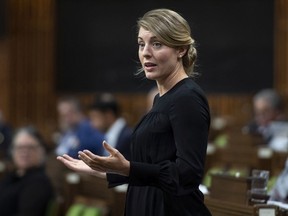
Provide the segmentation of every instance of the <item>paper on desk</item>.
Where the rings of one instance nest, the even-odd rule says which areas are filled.
[[[284,209],[288,209],[288,204],[276,201],[268,200],[267,203],[268,204],[279,206],[279,207]]]

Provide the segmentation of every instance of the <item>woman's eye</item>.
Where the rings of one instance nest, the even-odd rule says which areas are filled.
[[[160,48],[162,44],[158,42],[154,42],[153,45],[153,47],[158,48]]]
[[[145,46],[144,43],[139,42],[138,44],[139,48],[143,48]]]

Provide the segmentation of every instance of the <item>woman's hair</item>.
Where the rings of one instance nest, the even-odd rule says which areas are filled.
[[[175,48],[187,47],[187,52],[182,58],[184,69],[187,75],[192,76],[196,74],[193,70],[197,56],[197,52],[195,48],[195,41],[191,36],[191,32],[190,27],[188,23],[181,15],[176,12],[169,9],[162,8],[164,9],[156,9],[146,12],[144,16],[139,19],[137,23],[138,31],[141,27],[153,33],[157,38],[161,42],[167,46]]]
[[[14,145],[14,141],[17,136],[21,133],[25,133],[34,138],[42,148],[46,151],[47,151],[47,145],[44,138],[40,132],[33,126],[29,126],[24,126],[20,128],[17,129],[13,135],[12,142],[12,149]]]

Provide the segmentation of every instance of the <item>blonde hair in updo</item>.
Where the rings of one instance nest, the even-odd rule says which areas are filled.
[[[153,33],[158,39],[160,41],[167,46],[175,48],[183,47],[187,46],[187,53],[182,57],[183,65],[184,69],[187,75],[192,76],[196,74],[193,70],[197,56],[197,52],[195,48],[195,42],[193,38],[192,40],[190,27],[187,21],[179,14],[172,10],[163,8],[164,9],[156,9],[149,11],[142,17],[137,21],[138,27],[138,32],[141,27]]]

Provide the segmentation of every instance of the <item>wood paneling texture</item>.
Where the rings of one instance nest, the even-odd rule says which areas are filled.
[[[5,43],[0,43],[0,57],[4,57],[4,60],[0,60],[1,73],[0,78],[0,83],[3,90],[0,91],[0,105],[3,109],[8,120],[16,127],[28,123],[32,123],[39,127],[48,137],[55,128],[57,123],[56,116],[56,100],[59,95],[55,90],[54,86],[55,42],[54,38],[55,34],[54,23],[55,15],[54,0],[8,0],[8,35]],[[287,16],[288,12],[288,0],[275,0],[275,80],[275,88],[279,89],[286,97],[288,94],[288,63],[287,59],[288,47],[288,36],[287,32],[288,20]],[[251,117],[251,95],[240,95],[210,94],[208,97],[213,115],[221,115],[232,116],[237,124],[242,124],[247,122]],[[146,100],[146,95],[132,93],[127,95],[121,94],[117,94],[123,109],[124,114],[127,118],[130,124],[134,125],[145,112]],[[84,104],[88,104],[93,98],[93,94],[78,94]]]
[[[54,85],[54,8],[53,1],[47,0],[9,0],[7,9],[9,15],[8,19],[9,55],[9,78],[7,81],[9,84],[8,91],[10,112],[8,113],[8,117],[12,124],[16,127],[26,124],[34,124],[43,131],[50,131],[55,123],[55,112],[53,112],[55,100]]]
[[[286,101],[288,101],[288,45],[288,0],[275,0],[275,16],[274,39],[274,75],[275,87],[286,97]]]
[[[9,80],[8,62],[9,57],[8,42],[7,38],[4,38],[0,40],[0,85],[1,89],[0,94],[0,109],[3,115],[3,116],[7,116],[9,112],[9,96],[8,98],[9,90],[9,83],[6,81]]]

